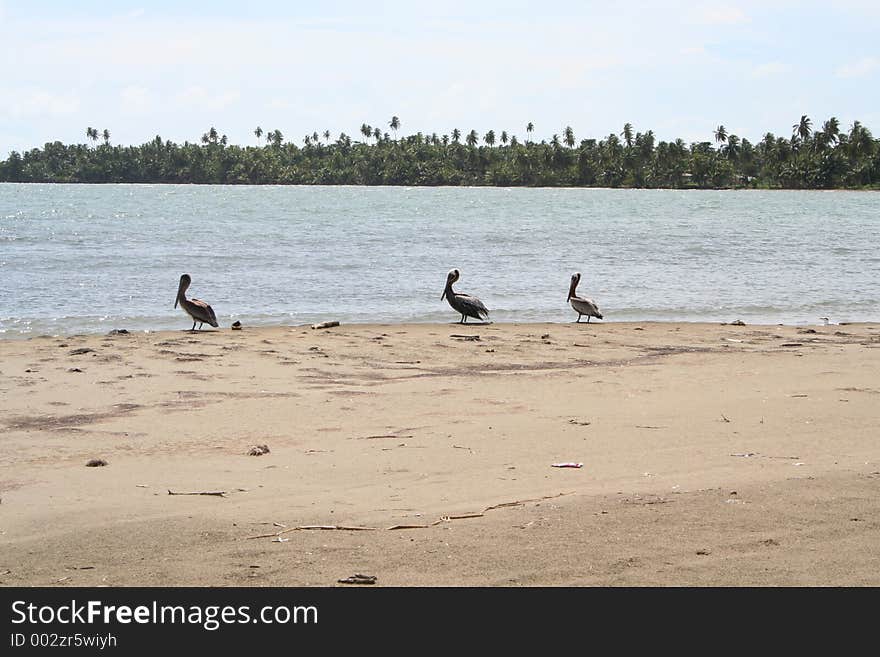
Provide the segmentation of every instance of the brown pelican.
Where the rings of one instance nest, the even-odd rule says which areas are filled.
[[[576,290],[581,278],[581,274],[577,272],[571,276],[571,283],[567,299],[570,303],[574,310],[578,312],[578,318],[576,321],[579,323],[582,315],[588,315],[588,324],[591,317],[603,318],[596,303],[590,299],[576,296]]]
[[[180,279],[179,287],[176,300],[174,305],[175,309],[179,303],[184,311],[193,319],[193,326],[191,331],[195,331],[195,326],[198,322],[200,331],[203,323],[207,323],[216,328],[218,325],[215,314],[210,305],[203,301],[196,299],[187,299],[185,293],[191,283],[191,277],[187,274],[183,274]]]
[[[451,307],[462,315],[460,323],[466,323],[466,318],[471,317],[475,319],[488,319],[488,311],[484,305],[478,298],[462,293],[456,293],[452,288],[452,284],[458,280],[460,276],[459,270],[453,269],[448,274],[445,289],[441,297],[441,301],[446,297]]]

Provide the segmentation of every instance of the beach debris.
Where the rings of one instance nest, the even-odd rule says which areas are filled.
[[[664,428],[665,427],[653,425],[635,425],[635,428],[656,430]]]
[[[275,537],[272,542],[278,542],[280,543],[287,542],[291,539],[287,538],[279,537]]]
[[[338,583],[351,584],[360,584],[371,585],[378,581],[376,576],[360,574],[359,573],[343,579],[337,579]]]
[[[183,492],[176,492],[168,489],[168,495],[189,495],[212,496],[225,497],[227,491],[205,491]]]
[[[451,334],[450,337],[451,338],[457,339],[465,341],[480,341],[480,336],[478,335]]]
[[[747,453],[738,453],[730,454],[730,456],[737,457],[746,457],[744,458],[752,457],[757,455],[757,453],[749,452],[745,452]]]
[[[126,329],[113,329],[107,333],[107,336],[124,335],[128,335],[129,331]]]
[[[745,322],[739,319],[738,319],[728,323],[722,323],[722,325],[741,326],[746,326]]]
[[[77,348],[69,351],[69,355],[80,355],[96,351],[94,349],[86,347],[81,348]]]
[[[334,327],[341,325],[338,321],[326,321],[320,323],[314,324],[310,327],[313,329],[322,329]]]
[[[102,459],[92,459],[86,462],[86,467],[100,467],[107,466],[108,462]]]
[[[740,339],[724,338],[722,339],[725,341],[735,343],[743,343],[744,341]]]
[[[816,330],[811,328],[806,328],[808,329],[803,329],[798,331],[798,333],[803,334],[816,334],[817,332]]]
[[[583,426],[587,426],[591,424],[591,422],[589,421],[581,421],[573,418],[568,420],[569,423],[575,425]]]
[[[818,319],[822,320],[824,325],[829,325],[830,321],[831,320],[827,317],[821,317]]]
[[[721,419],[726,423],[730,423],[731,421],[723,414],[721,414]]]
[[[550,338],[550,334],[548,333],[546,334],[542,334],[541,337],[542,340],[549,340]]]
[[[469,451],[473,451],[471,448],[466,446],[452,444],[452,448],[460,449],[464,449]]]
[[[576,462],[563,462],[561,463],[557,463],[551,464],[551,467],[564,468],[582,468],[584,463]]]
[[[265,444],[260,445],[255,445],[250,448],[247,454],[251,456],[261,456],[270,452],[269,447]]]
[[[696,551],[696,555],[705,556],[710,554],[710,551],[705,549],[699,549],[697,550]]]
[[[73,373],[82,373],[83,371],[82,369],[73,367],[75,368],[68,368],[68,370],[66,371]]]
[[[231,328],[233,330],[241,330],[242,326],[240,321],[236,320],[236,321],[232,323]]]
[[[788,343],[784,343],[780,346],[785,347],[799,347],[804,345],[802,343],[794,342],[790,342]]]
[[[640,331],[645,330],[641,327],[634,327],[633,330],[636,331]]]
[[[417,524],[395,525],[384,529],[387,531],[406,529],[426,529],[455,520],[481,517],[489,511],[501,508],[520,506],[532,502],[540,502],[545,500],[573,494],[571,491],[540,497],[501,503],[487,507],[481,512],[470,513],[455,515],[446,515],[429,524]],[[248,537],[248,539],[255,539],[276,537],[289,532],[307,530],[331,530],[354,531],[379,531],[378,527],[343,526],[337,525],[308,525],[288,528],[275,533]]]

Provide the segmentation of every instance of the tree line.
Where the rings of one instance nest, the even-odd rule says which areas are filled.
[[[229,145],[227,137],[212,127],[196,142],[177,143],[157,137],[139,146],[111,145],[109,131],[88,127],[86,135],[93,145],[55,142],[21,153],[13,151],[0,165],[0,182],[258,184],[320,184],[440,186],[562,186],[654,188],[774,188],[797,189],[880,188],[880,143],[859,120],[845,130],[834,116],[815,128],[807,115],[793,124],[791,136],[776,136],[768,131],[756,144],[729,132],[720,124],[708,140],[699,142],[657,141],[652,130],[638,133],[630,123],[602,139],[577,139],[571,127],[566,127],[549,140],[533,141],[534,123],[526,123],[524,140],[506,131],[432,133],[398,137],[401,121],[395,115],[387,125],[393,135],[381,128],[362,123],[357,140],[344,133],[335,138],[327,131],[305,135],[301,146],[286,140],[281,130],[254,129],[257,146]]]

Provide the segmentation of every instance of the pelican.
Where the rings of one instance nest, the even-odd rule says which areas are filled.
[[[448,274],[445,289],[441,297],[441,301],[446,297],[451,307],[462,315],[460,323],[466,323],[466,318],[471,317],[475,319],[488,319],[489,312],[483,303],[476,297],[461,293],[456,293],[452,288],[452,284],[458,280],[460,276],[459,269],[453,269]]]
[[[179,303],[184,311],[193,319],[193,326],[190,332],[194,332],[196,323],[199,323],[199,330],[201,330],[203,323],[207,323],[216,328],[219,326],[214,312],[209,304],[198,299],[187,299],[185,293],[191,283],[191,277],[187,274],[183,274],[180,279],[179,287],[176,300],[174,305],[175,309]]]
[[[581,274],[577,272],[572,275],[570,287],[567,300],[578,314],[577,322],[579,323],[582,315],[588,315],[588,324],[591,317],[603,318],[596,303],[591,299],[576,296],[576,290],[581,278]]]

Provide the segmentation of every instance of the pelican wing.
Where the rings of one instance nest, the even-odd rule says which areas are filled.
[[[460,306],[455,309],[468,316],[480,319],[484,319],[488,318],[489,312],[485,306],[477,297],[465,294],[457,293],[454,295],[456,303]]]
[[[190,315],[198,321],[207,323],[214,327],[219,327],[214,311],[208,303],[194,298],[189,300],[192,305]]]
[[[596,303],[591,299],[572,296],[570,299],[571,306],[578,312],[585,315],[596,317],[602,319],[603,317]]]

